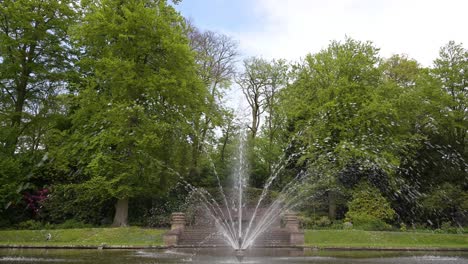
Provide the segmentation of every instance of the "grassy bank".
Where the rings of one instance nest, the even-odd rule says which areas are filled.
[[[366,248],[468,248],[468,234],[443,234],[427,233],[405,232],[386,232],[372,231],[350,230],[306,230],[305,235],[305,243],[310,246],[327,247],[341,247],[346,248],[350,247],[359,248],[363,247]]]
[[[34,246],[47,245],[51,246],[74,245],[94,245],[98,246],[102,244],[110,245],[137,246],[155,246],[163,244],[162,235],[168,230],[158,229],[145,229],[137,227],[130,227],[128,228],[95,228],[73,229],[41,230],[0,230],[0,245],[30,245]],[[52,238],[47,242],[46,238],[49,232]]]
[[[163,245],[162,235],[168,230],[160,229],[145,229],[137,227],[130,227],[128,228],[95,228],[48,230],[0,230],[0,245],[45,246],[98,246],[102,244],[124,246],[159,246]],[[468,249],[468,234],[444,234],[424,233],[402,232],[384,232],[352,230],[306,230],[305,235],[305,242],[307,246],[342,248],[464,248]],[[52,237],[48,242],[46,238],[49,232]]]

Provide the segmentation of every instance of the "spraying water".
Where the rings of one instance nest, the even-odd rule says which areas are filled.
[[[242,256],[244,251],[248,248],[252,246],[257,238],[268,230],[282,215],[295,207],[305,200],[310,194],[303,185],[303,180],[307,174],[303,172],[298,173],[278,194],[276,199],[267,204],[266,199],[271,192],[270,188],[281,173],[294,154],[287,159],[283,158],[274,166],[273,172],[267,180],[257,200],[252,208],[247,208],[252,201],[248,203],[246,197],[246,191],[248,187],[248,169],[249,165],[247,159],[247,131],[242,131],[240,135],[239,143],[235,162],[232,185],[232,191],[227,193],[222,186],[220,179],[213,164],[212,165],[214,173],[218,182],[218,189],[221,199],[216,199],[206,190],[189,185],[189,187],[198,198],[199,204],[204,208],[208,215],[214,222],[218,231],[224,239],[236,252],[236,257]]]

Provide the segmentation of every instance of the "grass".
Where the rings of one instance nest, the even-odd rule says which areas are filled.
[[[163,246],[163,234],[168,230],[164,229],[146,229],[138,227],[129,227],[127,228],[94,228],[72,229],[42,230],[0,230],[0,245],[45,246],[99,246],[102,244],[124,246]],[[438,234],[423,232],[387,232],[352,230],[305,230],[305,244],[308,246],[315,246],[323,248],[426,248],[461,248],[468,249],[468,234]],[[49,232],[52,236],[51,240],[47,242],[46,237]]]
[[[468,249],[468,234],[442,234],[428,233],[406,232],[389,232],[373,231],[351,230],[305,230],[305,244],[311,246],[324,247],[365,248],[450,248],[463,248]]]
[[[0,230],[0,245],[31,245],[35,246],[44,245],[56,246],[71,245],[94,245],[98,246],[102,244],[111,245],[134,246],[156,246],[163,245],[163,234],[168,230],[160,229],[145,229],[137,227],[130,227],[126,228],[94,228],[72,229],[42,230]],[[45,238],[49,232],[53,236],[48,242]]]

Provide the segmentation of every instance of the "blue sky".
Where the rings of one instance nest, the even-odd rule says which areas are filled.
[[[248,8],[251,1],[245,0],[230,0],[232,1],[224,0],[185,0],[175,7],[186,17],[192,19],[199,28],[221,31],[241,31],[248,27],[255,25],[256,18],[252,9]]]
[[[331,40],[342,40],[347,36],[363,41],[371,40],[380,49],[382,57],[388,57],[394,54],[406,54],[428,67],[438,55],[439,48],[452,40],[468,45],[467,16],[468,0],[301,0],[184,0],[176,6],[183,16],[191,18],[196,26],[204,30],[218,31],[228,35],[239,42],[240,53],[244,56],[259,56],[267,58],[284,58],[290,60],[297,60],[309,53],[315,53],[326,47]]]

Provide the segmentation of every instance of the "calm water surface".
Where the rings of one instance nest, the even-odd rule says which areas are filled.
[[[238,264],[237,260],[226,250],[217,249],[188,251],[174,250],[74,250],[40,249],[0,249],[0,264],[7,263],[41,263],[86,264],[90,263],[101,264],[115,264],[138,263],[144,264],[155,263],[191,263],[198,264],[207,263]],[[422,264],[468,264],[468,252],[391,252],[361,251],[307,251],[271,249],[267,250],[248,251],[243,263],[287,263],[304,264],[308,263],[327,264],[364,264],[368,263],[397,264],[417,263]]]

